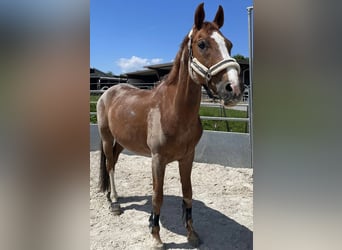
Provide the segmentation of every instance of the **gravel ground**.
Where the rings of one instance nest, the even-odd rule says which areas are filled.
[[[193,198],[193,214],[194,226],[201,239],[202,243],[198,249],[223,249],[246,250],[253,249],[253,170],[249,168],[233,168],[214,164],[194,163],[192,174]],[[98,184],[100,151],[91,151],[90,156],[90,243],[91,249],[149,249],[151,238],[148,227],[148,220],[151,209],[152,177],[151,172],[151,158],[121,154],[115,172],[116,187],[119,197],[119,201],[124,212],[119,216],[112,215],[109,209],[109,204],[104,193],[99,192]],[[164,184],[164,199],[160,219],[161,228],[160,235],[167,249],[194,249],[187,243],[186,230],[182,224],[181,213],[182,196],[178,168],[178,164],[175,162],[167,165]]]

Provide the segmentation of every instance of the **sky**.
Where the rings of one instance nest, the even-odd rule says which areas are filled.
[[[172,62],[176,55],[184,38],[189,32],[193,26],[195,9],[203,1],[183,0],[164,1],[160,0],[90,0],[90,67],[99,69],[104,72],[111,72],[117,75],[127,72],[144,69],[143,66],[155,64]],[[208,1],[204,1],[205,20],[210,21],[214,19],[218,6],[222,5],[224,12],[224,24],[220,31],[233,43],[232,55],[240,54],[248,57],[248,17],[246,8],[253,5],[253,0],[212,0]]]

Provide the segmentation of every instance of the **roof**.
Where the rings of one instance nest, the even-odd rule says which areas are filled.
[[[124,73],[126,74],[121,74],[120,77],[134,78],[138,78],[138,79],[146,77],[152,77],[150,76],[156,77],[160,76],[160,77],[170,72],[172,68],[173,64],[173,62],[168,62],[170,63],[167,63],[151,65],[144,66],[145,69],[146,67],[146,70],[141,70],[132,72]],[[245,59],[243,60],[238,59],[237,62],[241,65],[249,66],[249,61]]]
[[[95,68],[90,68],[90,77],[109,77],[109,75]]]
[[[160,69],[164,70],[168,70],[170,71],[173,65],[173,62],[168,62],[170,63],[158,64],[145,66],[145,68],[158,70]]]
[[[145,76],[156,75],[156,71],[152,69],[148,69],[146,70],[142,70],[138,71],[130,72],[123,74],[119,75],[124,77],[139,76]]]

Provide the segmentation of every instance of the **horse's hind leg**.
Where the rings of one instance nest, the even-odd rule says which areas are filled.
[[[111,204],[112,210],[114,214],[121,214],[120,206],[117,202],[117,198],[118,198],[115,187],[114,175],[115,169],[115,165],[117,161],[119,155],[123,149],[121,145],[114,141],[114,137],[111,132],[109,128],[108,116],[105,105],[108,92],[105,92],[98,101],[97,106],[97,117],[99,133],[101,138],[102,145],[101,146],[101,151],[100,174],[100,180],[101,192],[110,191],[107,196]]]
[[[182,203],[183,212],[182,217],[184,225],[188,231],[187,236],[188,241],[192,246],[196,247],[200,244],[200,240],[198,235],[195,231],[193,227],[192,210],[192,194],[191,175],[192,165],[194,157],[193,153],[187,157],[179,161],[179,169],[182,188],[183,198],[183,205]]]
[[[121,145],[115,142],[114,146],[110,147],[110,150],[108,147],[108,154],[111,155],[110,160],[107,161],[107,169],[109,174],[110,182],[110,191],[108,196],[111,203],[111,208],[112,212],[116,215],[120,215],[122,213],[120,205],[118,202],[118,197],[115,186],[115,180],[114,176],[115,172],[115,166],[117,162],[119,155],[122,151],[123,149]]]
[[[109,190],[107,197],[111,204],[111,208],[113,213],[117,215],[121,214],[121,209],[119,204],[117,200],[118,196],[116,191],[115,184],[114,176],[115,170],[115,165],[117,161],[119,155],[123,149],[121,145],[115,142],[114,144],[114,139],[110,133],[110,132],[105,129],[100,130],[102,141],[102,149],[103,153],[101,163],[101,190],[104,191]]]
[[[112,160],[112,167],[109,171],[110,182],[111,190],[109,198],[113,203],[117,203],[118,196],[116,191],[115,184],[114,173],[115,175],[115,166],[116,164],[120,153],[122,152],[123,148],[121,145],[116,142],[115,142],[113,147],[112,148],[113,159]]]

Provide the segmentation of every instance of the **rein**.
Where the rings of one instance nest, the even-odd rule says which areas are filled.
[[[203,85],[209,97],[215,100],[220,98],[217,95],[213,94],[211,90],[209,88],[209,83],[213,76],[214,76],[223,70],[232,67],[236,68],[239,74],[240,74],[240,66],[236,61],[234,58],[224,59],[213,65],[209,68],[208,68],[200,62],[197,58],[193,57],[192,48],[192,29],[188,37],[190,39],[188,44],[189,58],[189,64],[191,69],[201,76],[206,79],[206,85]],[[190,73],[193,74],[192,70]]]

